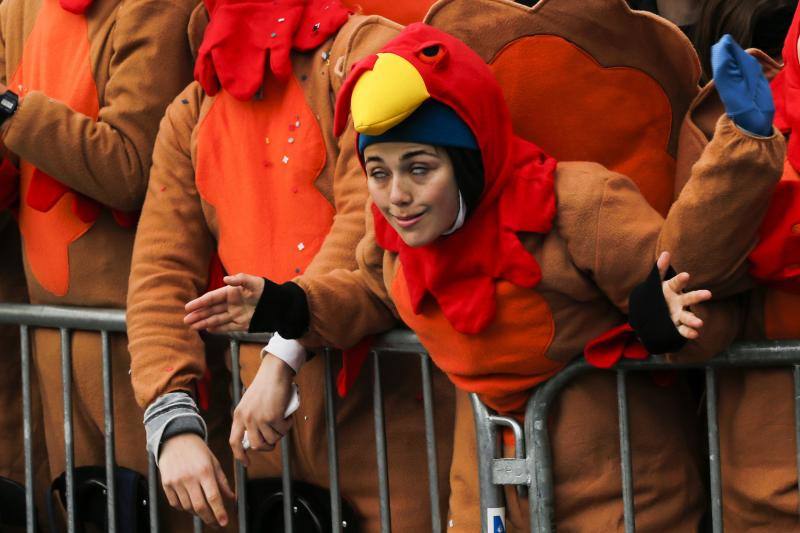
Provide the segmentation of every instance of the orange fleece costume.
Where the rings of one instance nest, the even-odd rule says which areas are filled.
[[[31,303],[124,308],[136,212],[143,199],[157,125],[168,102],[191,80],[191,58],[185,31],[195,0],[156,1],[152,0],[97,0],[82,14],[70,13],[55,0],[7,0],[0,5],[0,79],[21,97],[18,111],[2,125],[3,144],[20,159],[19,218],[28,288]],[[76,466],[104,464],[100,336],[79,332],[72,335],[74,421]],[[112,336],[117,463],[146,475],[147,465],[143,433],[128,376],[129,359],[125,336]],[[53,477],[64,470],[61,375],[58,331],[40,330],[35,333],[35,358],[47,426],[47,443]]]
[[[202,293],[209,284],[209,260],[217,251],[226,272],[248,271],[288,279],[303,271],[316,274],[356,267],[354,249],[363,234],[366,189],[350,135],[338,141],[332,133],[334,97],[351,62],[373,52],[398,32],[399,26],[378,17],[354,16],[315,50],[291,53],[291,71],[284,81],[267,71],[261,97],[240,102],[225,89],[209,97],[197,83],[188,87],[167,110],[156,144],[151,179],[135,245],[130,286],[128,314],[133,383],[139,403],[146,407],[166,392],[194,390],[194,382],[202,377],[206,366],[201,338],[183,324],[184,304]],[[385,361],[384,371],[401,378],[384,382],[393,524],[398,531],[429,529],[428,500],[419,496],[419,478],[424,475],[425,450],[415,444],[423,435],[418,362],[402,358]],[[342,493],[361,516],[365,531],[379,530],[377,478],[370,466],[374,461],[372,414],[370,410],[371,380],[364,375],[337,405],[338,448]],[[323,393],[324,359],[318,357],[308,362],[296,376],[303,400],[295,416],[291,435],[281,443],[291,445],[293,478],[328,487]],[[443,378],[437,382],[437,427],[443,436],[450,436],[452,415],[452,387]],[[280,453],[251,453],[250,478],[279,476]],[[249,385],[259,367],[261,345],[242,345],[240,356],[244,384]],[[438,442],[442,469],[450,460],[450,445],[444,437]],[[446,474],[441,479],[442,507],[446,501]]]
[[[490,325],[474,334],[462,321],[450,293],[436,292],[436,285],[418,299],[420,264],[404,264],[403,255],[383,248],[389,242],[380,225],[367,221],[367,233],[357,252],[359,271],[340,270],[324,276],[303,275],[294,281],[305,293],[308,324],[289,324],[286,317],[274,316],[274,323],[261,325],[282,331],[310,327],[302,342],[349,347],[363,336],[387,329],[398,315],[416,332],[438,366],[461,388],[477,393],[490,407],[518,413],[533,386],[555,373],[591,339],[624,321],[629,291],[645,277],[658,250],[672,250],[675,265],[694,274],[693,284],[725,292],[726,285],[736,285],[744,273],[738,266],[749,251],[758,230],[750,217],[760,220],[777,179],[785,146],[779,134],[763,140],[748,136],[723,117],[692,178],[664,221],[639,193],[632,181],[593,163],[559,163],[555,173],[556,216],[551,230],[518,231],[519,240],[541,269],[541,280],[533,291],[503,279],[496,283],[497,313]],[[420,105],[420,94],[438,99],[456,109],[472,129],[483,152],[487,191],[491,191],[499,163],[498,158],[515,159],[491,143],[517,150],[518,139],[511,138],[498,88],[488,71],[477,68],[478,58],[460,42],[424,26],[413,25],[375,56],[356,66],[340,98],[339,131],[349,108],[349,95],[359,78],[370,88],[360,88],[361,98],[373,91],[373,100],[352,102],[363,113],[354,122],[372,135],[371,125],[396,124]],[[610,403],[608,418],[593,410],[589,416],[600,421],[583,428],[586,440],[555,451],[556,461],[564,461],[571,476],[560,479],[559,495],[566,528],[617,528],[621,520],[618,476],[597,470],[607,464],[605,442],[616,446],[616,425],[604,423],[616,417],[616,404]],[[698,525],[701,513],[698,480],[687,450],[695,443],[678,442],[640,458],[643,471],[671,466],[662,479],[647,478],[637,487],[645,529],[685,531]],[[473,531],[478,527],[475,469],[466,467],[470,453],[456,447],[451,475],[451,517],[456,530]],[[682,427],[675,396],[644,402],[645,415],[634,414],[634,421],[659,417],[666,427]],[[404,82],[405,87],[419,87],[403,109],[397,98],[382,100],[380,87],[393,87],[392,72],[420,78],[418,82]],[[471,245],[458,235],[469,227],[469,218],[464,228],[419,252],[421,257],[436,257],[439,248],[459,241],[464,248]],[[585,388],[583,400],[580,385],[573,392],[572,406],[586,404],[587,399],[612,398],[596,383]],[[740,191],[735,175],[745,164],[760,177]],[[653,433],[637,443],[649,452],[660,447],[662,437]],[[716,203],[709,190],[731,202],[709,219],[709,211]],[[686,352],[721,349],[712,335],[703,346],[688,346]],[[261,302],[266,305],[277,292],[299,294],[289,286],[265,292]],[[560,420],[574,441],[567,401]],[[457,409],[457,426],[469,425],[470,413]],[[455,440],[469,448],[468,429],[462,428]],[[708,236],[686,235],[685,229],[703,226]],[[503,356],[487,360],[483,354],[500,352]],[[407,283],[409,272],[416,277],[416,287]],[[497,110],[499,125],[486,109]],[[655,494],[659,505],[653,506],[648,494]],[[433,296],[447,299],[440,308]],[[442,278],[425,276],[426,284]]]
[[[776,368],[750,368],[741,370],[724,370],[719,372],[718,393],[718,414],[722,479],[723,523],[726,531],[747,532],[799,531],[797,482],[797,452],[795,435],[794,388],[791,370]],[[776,340],[800,338],[800,324],[796,318],[800,303],[796,290],[777,277],[772,284],[763,273],[780,274],[798,267],[790,263],[765,262],[761,242],[751,258],[756,260],[750,270],[767,283],[753,289],[741,303],[744,322],[740,335],[741,340]],[[720,112],[721,106],[712,81],[703,91],[687,117],[681,140],[681,150],[688,161],[696,158],[706,145],[711,117]],[[795,89],[788,87],[775,91],[781,66],[759,51],[754,51],[769,79],[773,79],[777,126],[790,113],[796,113],[798,103]],[[791,216],[778,217],[768,230],[762,227],[762,238],[779,239],[785,260],[792,256],[797,230]],[[794,197],[782,187],[799,178],[791,160],[798,153],[790,141],[782,177],[767,219]],[[800,71],[796,49],[800,20],[796,14],[784,50],[785,67],[780,76],[786,76],[788,70]],[[742,172],[743,179],[750,176]]]

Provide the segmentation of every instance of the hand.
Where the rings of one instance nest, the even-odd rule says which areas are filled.
[[[235,458],[241,462],[245,467],[249,467],[249,460],[242,444],[245,430],[247,431],[250,448],[257,451],[272,451],[277,443],[288,431],[292,424],[292,419],[283,417],[293,393],[292,382],[295,373],[292,368],[282,360],[268,353],[263,359],[255,378],[242,397],[233,414],[233,422],[229,442]]]
[[[689,306],[711,299],[712,295],[709,290],[699,290],[686,293],[682,292],[689,282],[690,275],[684,271],[671,278],[662,282],[662,288],[669,310],[671,319],[680,334],[687,339],[695,339],[699,337],[699,330],[703,325],[702,320],[689,310]],[[663,281],[670,263],[670,256],[668,252],[662,252],[657,261],[657,266]]]
[[[263,278],[242,273],[231,276],[224,276],[223,281],[228,285],[212,291],[185,304],[185,310],[188,314],[184,318],[184,323],[188,325],[195,330],[205,329],[212,333],[221,333],[237,331],[247,331],[256,307],[263,291],[264,285]]]
[[[225,526],[229,521],[222,496],[233,501],[235,496],[219,463],[202,438],[194,434],[181,434],[168,439],[161,447],[159,466],[162,485],[169,503],[172,507],[196,514],[207,524],[213,526]]]
[[[771,135],[773,127],[772,125],[775,109],[770,87],[757,60],[745,52],[730,35],[725,34],[712,48],[712,69],[718,92],[728,114],[737,126],[747,131],[758,135],[767,136]]]

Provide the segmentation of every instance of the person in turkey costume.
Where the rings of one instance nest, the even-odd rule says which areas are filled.
[[[171,505],[196,513],[209,523],[227,523],[230,519],[221,502],[227,482],[218,464],[222,451],[204,443],[207,432],[196,408],[204,399],[204,376],[216,356],[205,351],[202,339],[183,323],[184,305],[204,291],[222,285],[223,274],[252,271],[285,282],[300,273],[321,275],[337,269],[355,270],[355,247],[363,236],[366,189],[351,132],[338,139],[333,135],[333,104],[347,67],[379,48],[398,33],[399,26],[379,17],[353,16],[336,0],[248,1],[208,1],[192,21],[209,20],[203,32],[194,24],[189,33],[202,35],[195,72],[198,82],[190,85],[168,108],[154,150],[154,162],[133,256],[128,313],[133,385],[145,413],[149,449],[157,458],[163,484]],[[281,444],[289,449],[293,479],[327,489],[329,483],[323,393],[326,368],[324,357],[307,358],[304,347],[275,335],[264,352],[259,344],[243,343],[240,350],[241,379],[248,390],[234,413],[234,424],[256,420],[262,429],[249,433],[250,452],[241,447],[242,436],[233,439],[252,485],[247,493],[263,501],[267,482],[280,492],[281,452],[272,450],[280,437],[293,427]],[[364,440],[372,437],[371,381],[346,374],[340,385],[344,397],[337,401],[337,438],[342,496],[366,532],[381,528],[374,473],[360,464],[375,464],[374,447]],[[418,360],[399,358],[385,362],[384,371],[403,377],[384,386],[388,438],[395,443],[411,443],[424,435]],[[398,531],[429,529],[428,501],[417,498],[419,476],[424,474],[425,450],[421,446],[390,446],[392,523]],[[434,381],[439,402],[437,425],[442,433],[439,460],[444,469],[450,458],[448,420],[452,420],[453,388],[441,374]],[[302,399],[291,421],[284,418],[295,376]],[[259,505],[250,505],[251,528],[267,518]],[[276,393],[266,404],[248,391],[265,387]],[[446,476],[441,476],[442,507],[447,503]],[[211,385],[228,386],[224,378],[216,377]],[[227,400],[216,406],[227,411]]]
[[[196,0],[155,1],[151,0],[5,0],[0,7],[0,93],[3,97],[0,133],[9,155],[4,161],[0,189],[19,198],[18,215],[30,303],[39,304],[124,308],[136,219],[146,188],[151,152],[159,121],[168,103],[191,79],[191,54],[185,32]],[[101,344],[99,333],[77,332],[71,335],[75,453],[76,466],[105,465]],[[144,432],[137,422],[142,415],[130,388],[127,340],[124,335],[110,335],[116,427],[116,459],[126,483],[130,482],[130,497],[120,504],[143,511],[134,474],[145,476],[148,468]],[[65,462],[59,330],[36,330],[33,336],[34,360],[43,403],[48,453],[52,477],[61,475]]]
[[[664,219],[649,205],[630,180],[595,163],[554,161],[531,143],[514,135],[500,88],[481,58],[456,38],[424,24],[413,24],[375,55],[354,66],[337,100],[337,132],[341,132],[351,113],[372,200],[368,213],[367,233],[357,249],[358,270],[299,277],[286,284],[248,278],[252,292],[235,305],[226,304],[237,287],[220,288],[191,303],[187,320],[197,328],[235,329],[246,316],[251,331],[273,330],[309,345],[352,346],[364,336],[388,329],[400,317],[457,387],[476,394],[493,410],[520,416],[534,387],[555,374],[582,350],[597,366],[610,366],[621,357],[643,357],[646,353],[626,320],[631,294],[631,323],[647,349],[655,353],[722,348],[701,345],[697,330],[703,323],[684,307],[711,297],[707,290],[680,293],[689,276],[682,272],[662,285],[670,250],[675,263],[692,273],[693,286],[714,288],[730,281],[731,266],[745,257],[780,171],[784,143],[778,135],[765,139],[746,134],[726,118],[682,194]],[[454,452],[451,480],[451,530],[474,531],[481,527],[460,512],[478,507],[476,473],[463,470],[475,460]],[[676,488],[654,478],[646,490],[658,493],[660,509],[647,519],[652,530],[688,530],[697,526],[700,513],[687,511],[685,495],[670,497]],[[619,479],[594,479],[597,503],[577,510],[570,523],[597,530],[614,530],[622,520],[603,506],[618,499]],[[684,465],[658,464],[669,456],[654,452],[640,457],[639,467],[651,471],[683,472]],[[736,169],[744,159],[761,171],[745,191],[738,191]],[[599,433],[582,436],[602,448],[617,445],[615,430]],[[473,415],[467,409],[457,410],[456,442]],[[652,418],[660,421],[659,431],[671,431],[673,422],[650,405]],[[723,196],[729,204],[709,221],[708,209]],[[684,491],[689,478],[678,472],[672,479]],[[691,261],[697,248],[716,261]],[[524,529],[528,522],[517,514],[514,525]],[[555,451],[555,462],[574,460]],[[663,442],[651,450],[671,448]],[[718,196],[706,194],[711,186]],[[687,238],[686,227],[696,231]]]
[[[797,452],[795,436],[794,380],[790,368],[719,369],[717,391],[722,487],[723,523],[726,531],[798,531]],[[784,43],[782,67],[757,50],[752,53],[761,60],[764,73],[770,78],[775,101],[775,124],[788,138],[786,158],[783,165],[783,172],[759,231],[759,240],[744,265],[751,277],[750,286],[756,285],[742,301],[743,326],[739,334],[742,340],[795,340],[800,338],[800,322],[797,318],[800,307],[800,257],[798,243],[800,232],[800,136],[794,130],[800,127],[800,61],[798,57],[798,39],[800,35],[800,10],[795,15]],[[709,117],[718,112],[721,105],[715,98],[715,88],[723,82],[715,74],[715,82],[705,88],[688,115],[683,153],[688,160],[697,158],[708,142],[704,134],[709,128]]]

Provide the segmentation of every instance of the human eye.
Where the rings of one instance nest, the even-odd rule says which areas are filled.
[[[425,176],[430,170],[428,166],[423,164],[413,164],[410,169],[410,173],[415,176]]]
[[[369,171],[369,177],[375,180],[380,181],[384,180],[388,177],[388,173],[384,169],[380,168],[374,168]]]

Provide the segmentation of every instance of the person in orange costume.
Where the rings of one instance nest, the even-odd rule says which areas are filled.
[[[399,26],[379,17],[350,16],[337,1],[229,2],[207,3],[208,19],[196,66],[197,83],[191,85],[169,106],[156,143],[150,185],[141,218],[133,257],[128,313],[133,385],[145,415],[149,447],[158,460],[164,489],[172,505],[200,515],[207,523],[231,523],[222,503],[229,482],[220,469],[216,451],[203,443],[203,421],[197,416],[195,392],[207,365],[201,338],[183,323],[184,304],[221,280],[210,280],[209,263],[216,253],[225,272],[253,271],[287,281],[299,273],[323,274],[335,269],[356,269],[354,248],[363,235],[366,192],[351,133],[338,141],[333,134],[333,100],[351,63],[374,51],[398,32]],[[305,348],[276,336],[264,352],[255,344],[242,344],[240,362],[244,385],[252,389],[256,383],[279,392],[266,403],[241,402],[233,419],[284,414],[291,389],[281,386],[283,377],[296,375],[303,400],[290,422],[280,417],[274,429],[282,433],[294,427],[283,444],[290,447],[294,479],[326,488],[328,484],[323,391],[326,365],[322,356],[306,361]],[[415,445],[424,435],[418,360],[387,359],[383,371],[400,377],[384,384],[393,527],[403,532],[430,528],[427,498],[419,498],[419,478],[424,475],[425,449]],[[374,464],[373,415],[368,407],[373,385],[369,379],[358,379],[337,406],[337,441],[343,499],[353,507],[365,532],[380,530],[377,477],[367,465]],[[243,459],[250,479],[277,477],[281,470],[280,454],[272,449],[278,438],[266,429],[251,435],[252,450]],[[449,464],[453,387],[441,376],[437,381],[437,427],[441,433],[439,465]],[[440,475],[441,507],[447,503],[446,475]]]
[[[651,351],[678,351],[682,342],[655,345],[641,326],[643,309],[663,298],[658,272],[647,275],[657,247],[676,249],[676,263],[693,267],[696,285],[730,283],[730,265],[742,261],[758,226],[742,218],[744,212],[761,216],[778,175],[784,146],[779,134],[764,140],[745,134],[725,118],[689,183],[665,220],[652,209],[629,180],[592,163],[558,163],[513,133],[500,88],[483,61],[460,41],[431,27],[415,23],[380,51],[355,66],[338,99],[337,120],[341,126],[350,111],[359,137],[359,150],[373,200],[367,234],[358,249],[359,271],[301,276],[284,285],[243,275],[233,286],[216,290],[189,304],[187,319],[196,328],[234,330],[249,322],[250,330],[275,329],[284,336],[299,336],[304,343],[350,346],[362,336],[386,329],[398,314],[420,339],[438,365],[459,388],[476,393],[491,409],[519,415],[534,386],[556,373],[591,340],[609,329],[623,330],[630,293],[641,280],[656,291],[637,312],[631,302],[632,320]],[[641,514],[643,528],[686,530],[697,527],[700,517],[689,465],[671,469],[648,486],[659,498],[658,508]],[[683,240],[679,228],[696,226],[715,200],[704,192],[711,186],[721,193],[738,189],[734,171],[743,159],[760,166],[765,181],[742,193],[710,222],[709,234],[693,235],[715,262],[691,262],[697,243]],[[621,519],[609,504],[617,495],[619,479],[591,479],[593,498],[567,518],[572,528],[615,528]],[[470,514],[477,506],[477,486],[462,466],[471,462],[467,455],[454,457],[451,475],[451,506],[459,504],[450,527],[457,531],[473,531],[482,526]],[[680,307],[710,298],[706,290],[679,295],[670,293],[672,319],[663,300],[660,315],[672,337],[696,337],[701,321]],[[528,521],[518,514],[520,501],[510,492],[513,526],[525,531]],[[616,444],[616,436],[586,436],[599,450]],[[665,458],[654,451],[640,456],[651,472]],[[469,423],[471,412],[457,409],[456,428]],[[638,358],[642,351],[632,340],[622,355]],[[669,283],[678,291],[689,277],[682,273]],[[694,342],[683,350],[717,350]],[[234,428],[240,434],[256,430],[246,423]],[[662,277],[668,258],[662,255],[658,262]],[[596,351],[586,355],[599,364]],[[564,486],[579,481],[565,478]]]
[[[148,0],[5,0],[0,7],[0,78],[4,118],[0,132],[4,146],[12,155],[3,165],[19,160],[19,181],[4,171],[4,190],[18,187],[19,204],[18,217],[30,303],[41,304],[124,308],[137,211],[143,199],[157,125],[168,102],[191,80],[191,60],[185,29],[196,0],[181,0],[165,3]],[[104,465],[102,381],[100,335],[78,331],[70,337],[73,357],[75,465]],[[111,335],[117,464],[144,475],[148,470],[143,431],[136,421],[142,414],[134,400],[128,377],[129,359],[124,335]],[[48,453],[53,478],[62,473],[65,465],[59,331],[37,330],[34,336],[34,357],[44,410]]]
[[[776,368],[750,368],[719,371],[717,388],[724,530],[736,532],[800,531],[798,519],[797,464],[793,379],[791,370]],[[749,274],[759,286],[751,291],[742,303],[746,321],[739,336],[743,340],[794,340],[800,338],[800,326],[796,318],[800,303],[798,292],[798,231],[800,196],[798,173],[800,154],[797,137],[792,133],[798,124],[800,65],[797,46],[800,33],[800,15],[796,11],[783,48],[783,67],[758,50],[753,52],[760,60],[767,77],[771,78],[776,110],[775,123],[788,137],[788,149],[781,179],[777,186],[759,232],[760,240],[749,256]],[[710,116],[718,112],[720,105],[711,82],[690,111],[682,136],[682,150],[688,160],[695,158],[705,148]]]

